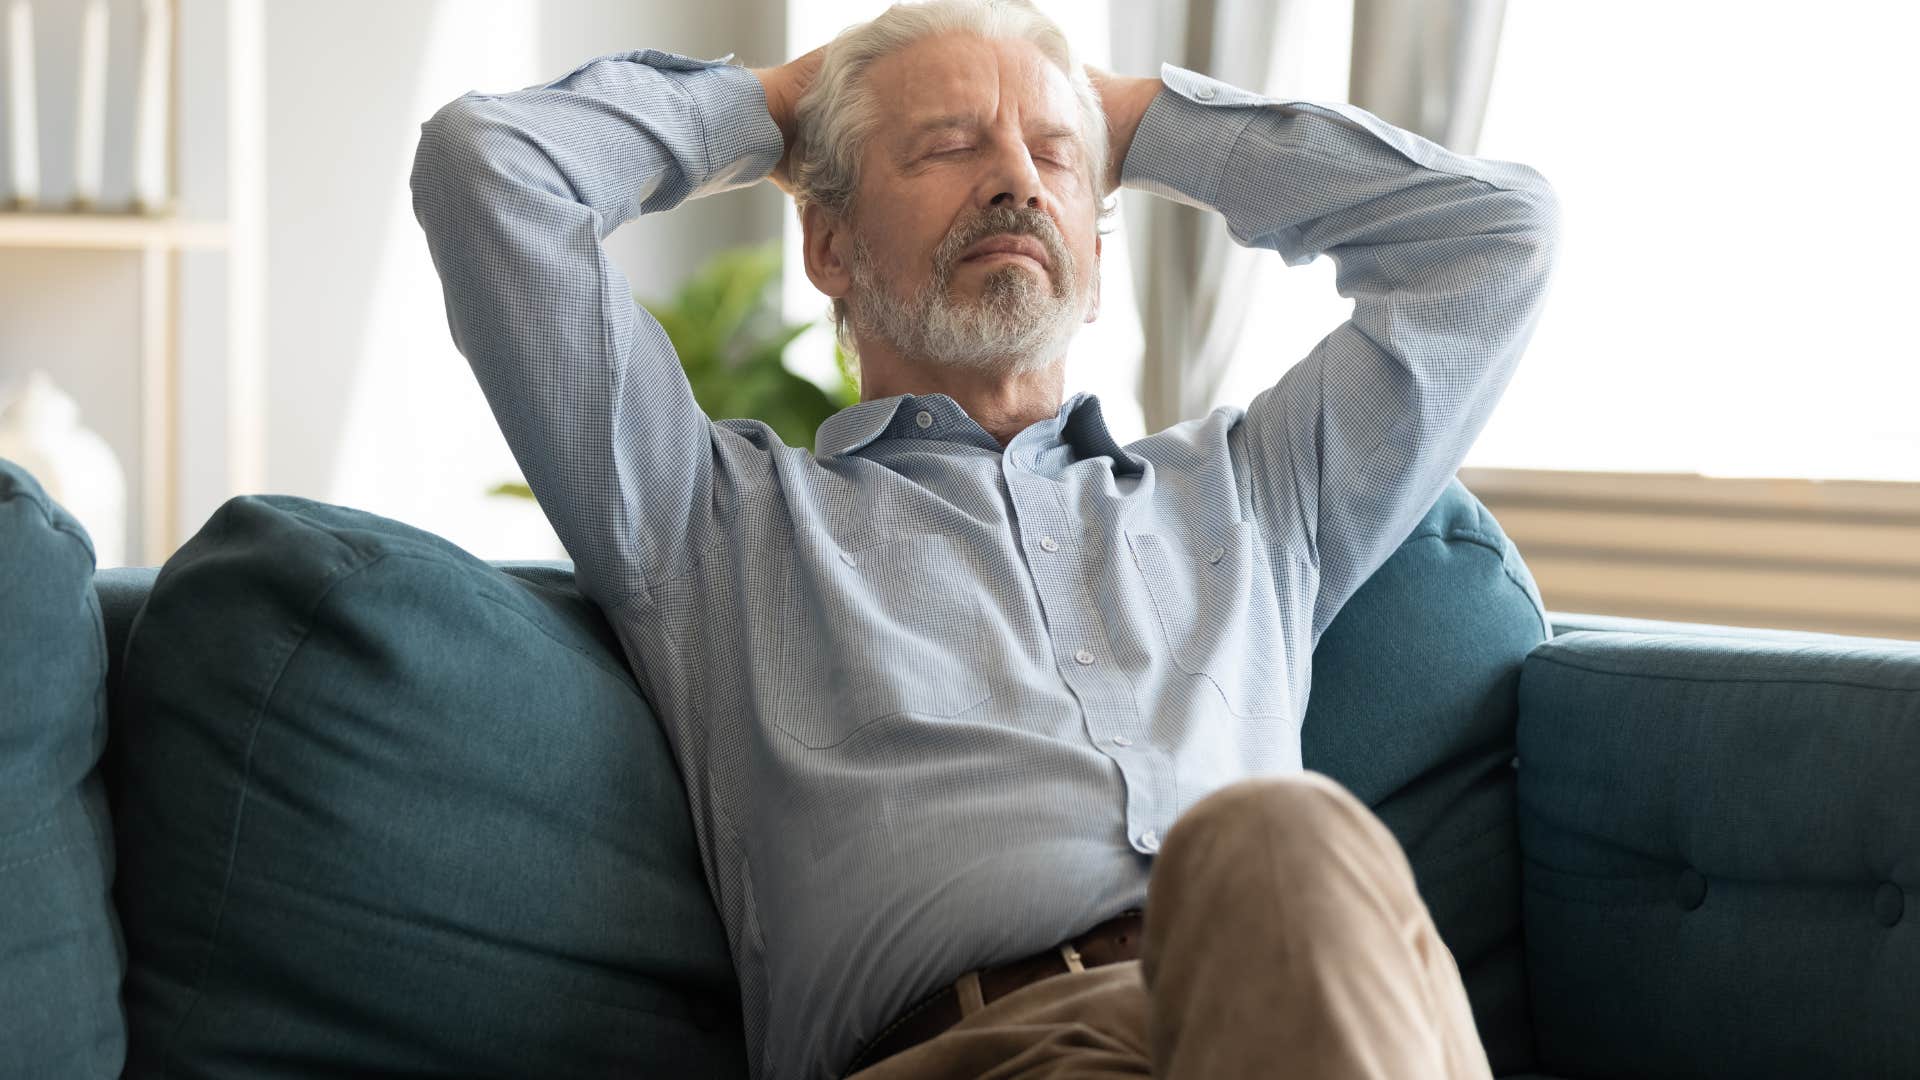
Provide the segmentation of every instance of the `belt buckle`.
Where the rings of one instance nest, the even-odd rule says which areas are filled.
[[[1070,940],[1059,947],[1059,952],[1066,964],[1070,973],[1078,973],[1086,971],[1082,957]]]

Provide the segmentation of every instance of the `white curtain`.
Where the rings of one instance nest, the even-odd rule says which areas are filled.
[[[1309,98],[1338,97],[1318,78],[1325,66],[1307,50],[1333,40],[1352,41],[1347,100],[1461,152],[1470,153],[1483,114],[1505,0],[1112,0],[1112,48],[1115,71],[1156,75],[1163,60],[1266,94]],[[1144,345],[1139,391],[1147,432],[1205,414],[1242,349],[1248,311],[1277,269],[1269,253],[1243,248],[1232,240],[1219,216],[1133,191],[1122,195]],[[1352,37],[1327,33],[1336,18]]]
[[[1130,190],[1122,196],[1144,344],[1140,391],[1146,431],[1156,431],[1204,412],[1235,354],[1244,325],[1239,315],[1246,310],[1257,278],[1258,253],[1235,244],[1217,215]],[[1111,26],[1115,70],[1156,76],[1163,60],[1260,92],[1276,83],[1283,55],[1283,34],[1309,0],[1114,0]]]
[[[1412,131],[1461,154],[1474,155],[1484,118],[1507,0],[1354,0],[1350,101],[1390,122]]]

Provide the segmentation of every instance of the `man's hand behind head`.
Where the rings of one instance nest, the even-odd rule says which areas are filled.
[[[1117,76],[1089,65],[1083,65],[1096,93],[1100,98],[1108,129],[1108,163],[1101,194],[1106,197],[1119,187],[1124,163],[1139,122],[1163,84],[1160,79]]]
[[[769,179],[790,196],[793,192],[790,170],[792,151],[795,141],[797,104],[817,75],[824,57],[825,46],[821,46],[794,60],[776,67],[750,69],[760,80],[766,95],[769,114],[781,132],[785,149],[780,160],[769,175]]]

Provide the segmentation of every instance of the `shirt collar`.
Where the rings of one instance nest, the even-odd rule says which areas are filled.
[[[956,401],[946,394],[915,395],[907,394],[856,403],[830,416],[816,431],[815,452],[818,459],[853,454],[881,438],[909,438],[967,442],[999,451],[999,443],[973,420]],[[1053,429],[1043,436],[1050,445],[1063,443],[1072,449],[1075,460],[1103,456],[1111,458],[1116,475],[1137,475],[1144,472],[1144,463],[1115,442],[1104,421],[1098,397],[1081,391],[1064,402],[1055,417],[1035,424]],[[925,411],[931,420],[923,428],[917,417]]]

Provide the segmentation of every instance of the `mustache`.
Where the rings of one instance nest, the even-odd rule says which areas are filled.
[[[1044,246],[1056,280],[1065,281],[1074,271],[1072,257],[1053,219],[1042,210],[1029,207],[993,206],[973,213],[955,224],[935,251],[934,262],[935,275],[943,287],[950,283],[954,267],[968,248],[989,237],[1012,234],[1032,236]]]

